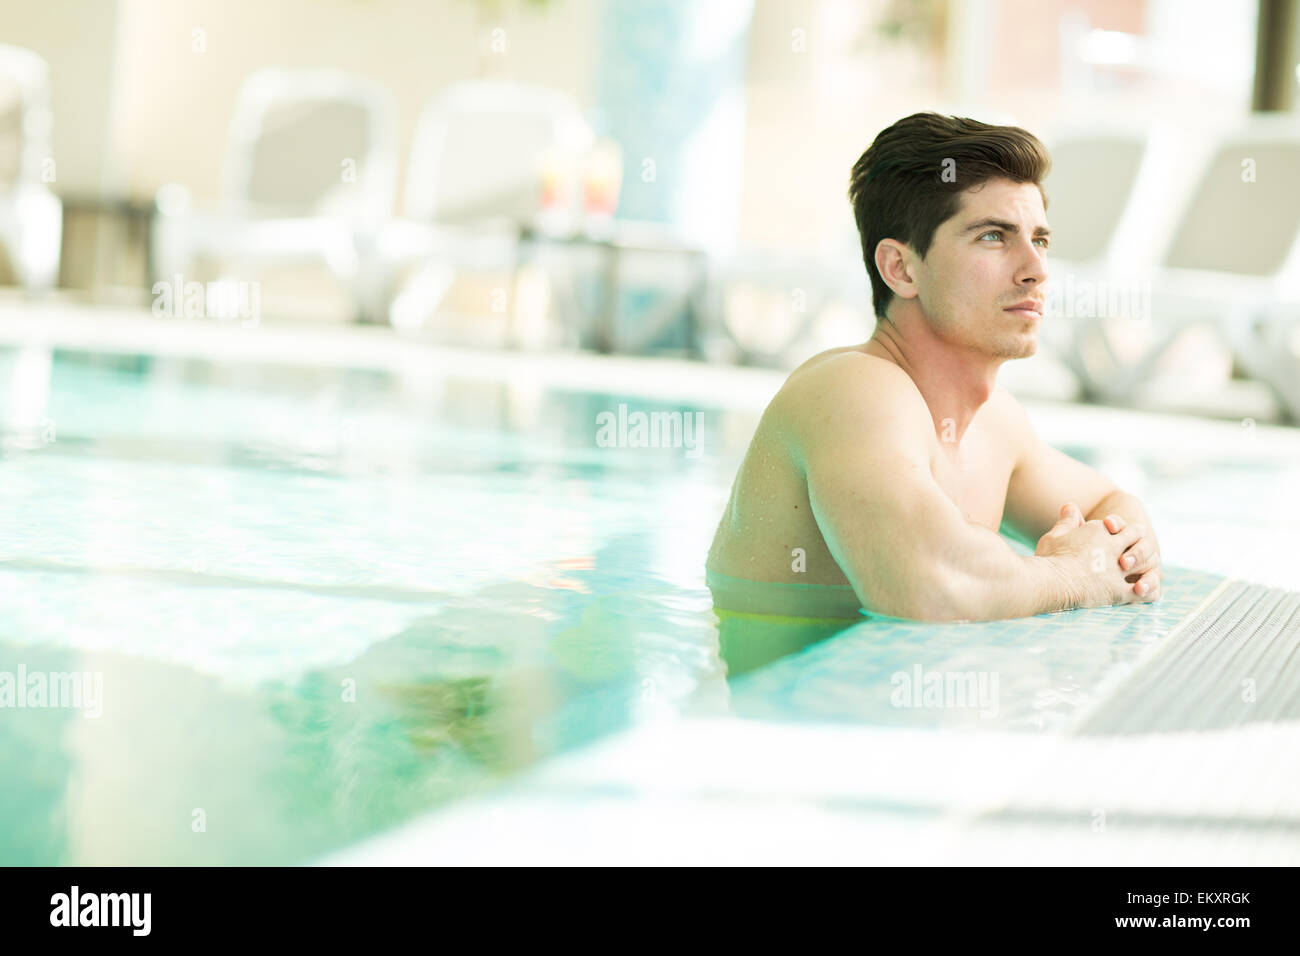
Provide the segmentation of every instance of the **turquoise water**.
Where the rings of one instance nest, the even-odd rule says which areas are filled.
[[[696,492],[715,483],[716,461],[685,459],[680,451],[596,448],[591,424],[609,399],[586,395],[524,395],[480,383],[402,383],[377,375],[218,368],[202,363],[60,355],[42,372],[40,357],[6,354],[0,362],[0,386],[10,398],[0,468],[0,672],[102,674],[102,716],[71,708],[0,707],[0,863],[272,863],[305,861],[493,783],[538,760],[629,724],[646,699],[685,706],[702,685],[721,678],[707,591],[687,585],[704,555],[681,553],[679,531],[697,524]]]
[[[987,626],[861,625],[729,679],[703,575],[703,558],[755,416],[705,409],[701,455],[674,448],[598,447],[595,418],[625,402],[639,411],[691,411],[618,396],[370,373],[221,365],[176,359],[0,352],[0,394],[6,395],[0,453],[0,674],[89,674],[103,681],[97,717],[86,707],[0,706],[0,864],[306,863],[455,799],[487,791],[540,761],[667,712],[924,727],[970,724],[1036,733],[1058,730],[1215,583],[1212,572],[1169,576],[1162,605],[1090,611]],[[1205,537],[1198,490],[1232,486],[1214,520],[1276,534],[1258,503],[1290,475],[1193,459],[1140,464],[1167,511],[1164,542]],[[900,708],[889,701],[892,675],[915,668],[998,672],[998,713]]]

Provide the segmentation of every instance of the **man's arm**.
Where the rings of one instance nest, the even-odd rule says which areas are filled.
[[[1107,521],[1107,529],[1114,532],[1125,526],[1137,529],[1142,537],[1120,559],[1129,584],[1142,586],[1134,589],[1139,596],[1148,597],[1160,589],[1159,547],[1148,516],[1139,499],[1123,491],[1101,473],[1043,442],[1037,435],[1026,413],[1011,395],[998,388],[998,398],[1005,425],[1004,432],[1013,443],[1016,462],[1008,487],[1004,520],[1017,532],[1033,542],[1057,521],[1062,504],[1073,501],[1087,520],[1101,520],[1115,515],[1121,522]]]
[[[923,620],[986,620],[1021,617],[1078,605],[1087,572],[1065,558],[1016,554],[996,532],[969,523],[936,482],[929,468],[929,446],[934,424],[921,398],[882,371],[864,375],[859,356],[845,356],[830,360],[803,381],[781,412],[791,452],[805,477],[814,517],[830,550],[867,609],[884,615]],[[1101,535],[1118,543],[1121,535]]]

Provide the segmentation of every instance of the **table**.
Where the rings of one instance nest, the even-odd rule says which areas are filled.
[[[534,249],[547,245],[595,248],[603,254],[604,288],[595,318],[595,347],[598,352],[608,354],[616,350],[622,260],[627,253],[647,253],[685,257],[691,261],[691,277],[684,295],[671,298],[655,312],[650,323],[650,331],[643,341],[649,341],[672,321],[681,305],[686,304],[686,333],[688,353],[693,357],[701,357],[699,328],[702,296],[708,280],[708,254],[706,250],[688,243],[668,225],[615,220],[607,224],[607,228],[545,232],[532,227],[524,227],[519,236],[524,259]]]

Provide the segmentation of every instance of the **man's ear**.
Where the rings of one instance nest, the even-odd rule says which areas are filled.
[[[914,298],[919,294],[913,278],[913,273],[916,257],[909,246],[896,240],[887,238],[879,241],[876,247],[874,261],[879,274],[894,294],[901,298]]]

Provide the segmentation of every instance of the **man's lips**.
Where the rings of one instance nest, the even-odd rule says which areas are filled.
[[[1041,319],[1043,310],[1042,302],[1030,301],[1021,302],[1003,310],[1019,312],[1031,315]]]

